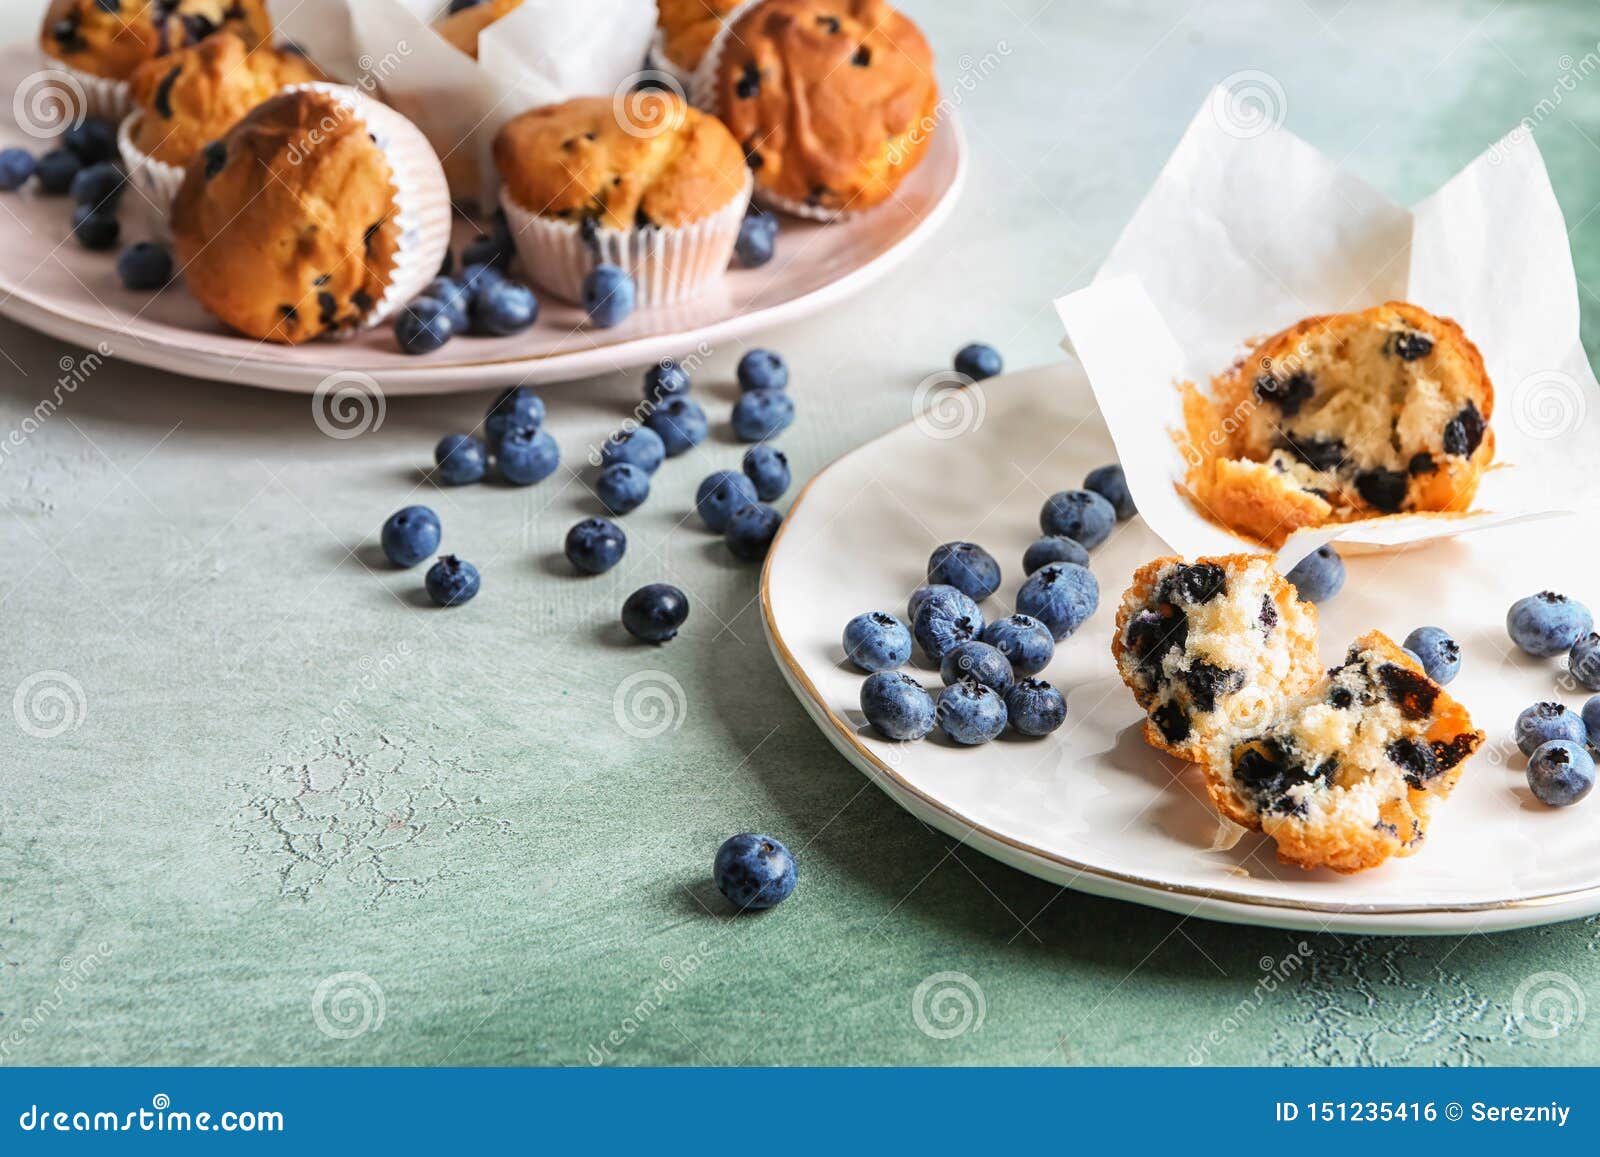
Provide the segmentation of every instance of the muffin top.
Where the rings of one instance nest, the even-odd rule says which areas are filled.
[[[658,0],[658,25],[662,34],[662,45],[668,60],[681,68],[691,70],[698,68],[711,44],[731,13],[739,6],[740,0]]]
[[[39,42],[46,54],[86,73],[118,80],[127,79],[142,63],[175,49],[200,41],[223,28],[236,33],[253,46],[270,38],[272,27],[263,0],[53,0],[47,11]]]
[[[672,92],[644,89],[615,102],[611,97],[582,98],[525,112],[507,123],[496,137],[493,155],[512,200],[533,214],[577,222],[591,220],[609,229],[679,226],[698,221],[727,206],[744,189],[747,178],[740,148],[720,121],[691,107]]]
[[[886,199],[925,151],[938,98],[930,48],[917,26],[883,0],[767,0],[741,16],[727,38],[716,76],[717,110],[742,145],[760,186],[788,199],[834,210],[867,208]]]
[[[171,165],[185,165],[204,145],[221,137],[248,112],[285,87],[325,79],[317,68],[302,56],[264,46],[251,50],[237,35],[214,35],[198,44],[143,64],[130,78],[131,93],[144,110],[133,142],[141,151]]]
[[[359,116],[328,87],[284,92],[259,105],[220,140],[202,148],[190,163],[172,209],[172,232],[191,292],[208,309],[237,331],[259,339],[292,344],[360,324],[382,299],[393,274],[400,235],[391,165]]]
[[[523,0],[484,0],[472,6],[446,15],[435,21],[434,27],[439,34],[461,51],[476,59],[478,54],[478,37],[483,30],[521,6]]]

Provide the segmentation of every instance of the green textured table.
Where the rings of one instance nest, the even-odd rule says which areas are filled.
[[[1518,1024],[1512,1007],[1558,972],[1581,993],[1600,981],[1600,926],[1593,921],[1483,939],[1361,940],[1226,927],[1056,890],[935,834],[896,808],[830,749],[785,688],[760,636],[755,575],[682,520],[700,476],[739,457],[723,426],[701,452],[662,471],[652,503],[627,520],[633,549],[613,574],[574,580],[556,554],[566,525],[593,511],[577,474],[530,489],[419,490],[419,470],[439,433],[473,424],[485,399],[391,400],[381,429],[343,442],[319,434],[307,400],[107,365],[1,457],[4,646],[0,690],[41,712],[0,730],[0,1063],[635,1064],[834,1063],[1519,1063],[1600,1061],[1600,1015],[1550,1037]],[[909,418],[913,385],[968,337],[994,341],[1018,367],[1059,357],[1051,297],[1086,281],[1212,83],[1251,68],[1282,83],[1289,126],[1404,200],[1424,195],[1521,118],[1532,117],[1570,225],[1580,279],[1600,284],[1600,25],[1590,2],[1086,4],[907,0],[930,33],[974,144],[971,188],[946,233],[863,301],[765,337],[790,358],[801,418],[782,441],[801,479],[861,440]],[[436,506],[450,547],[483,567],[483,595],[448,614],[419,605],[420,574],[389,571],[373,559],[377,524],[408,498]],[[802,884],[791,902],[761,918],[732,918],[708,884],[709,859],[725,835],[754,827],[798,849]],[[636,400],[632,372],[549,389],[550,424],[574,464]],[[52,390],[64,347],[0,323],[0,424],[12,432]],[[697,610],[681,640],[659,651],[626,645],[614,620],[626,591],[659,578],[690,590]],[[617,711],[620,689],[642,670],[668,673],[665,727]],[[699,376],[715,421],[725,421],[737,348],[717,349]],[[31,35],[37,15],[25,4],[0,18],[5,35]],[[1600,297],[1584,286],[1585,329],[1594,348]]]

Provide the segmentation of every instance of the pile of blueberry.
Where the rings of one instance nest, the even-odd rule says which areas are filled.
[[[1526,774],[1530,790],[1540,801],[1551,807],[1567,807],[1582,800],[1595,787],[1596,769],[1592,751],[1600,748],[1600,695],[1594,695],[1578,713],[1556,701],[1539,702],[1524,710],[1516,720],[1514,734],[1519,750],[1529,758]],[[1506,629],[1512,641],[1527,654],[1544,659],[1567,653],[1569,678],[1589,691],[1600,691],[1600,634],[1595,634],[1592,613],[1578,601],[1552,591],[1543,591],[1514,602],[1506,616]]]
[[[1037,675],[1053,660],[1056,644],[1070,637],[1097,609],[1100,589],[1088,567],[1090,550],[1107,540],[1116,522],[1137,513],[1120,466],[1114,464],[1091,471],[1082,488],[1053,494],[1040,509],[1041,536],[1023,554],[1023,570],[1028,576],[1017,594],[1015,613],[987,623],[978,604],[998,590],[1002,571],[991,553],[974,543],[959,541],[939,545],[927,560],[927,583],[911,593],[905,621],[880,610],[859,615],[846,624],[842,642],[847,659],[869,675],[861,690],[860,706],[869,723],[885,737],[899,741],[922,739],[937,726],[955,743],[974,746],[997,738],[1008,726],[1023,736],[1044,736],[1061,727],[1068,711],[1062,693]],[[912,659],[914,645],[938,669],[944,687],[935,700],[918,679],[898,669]]]

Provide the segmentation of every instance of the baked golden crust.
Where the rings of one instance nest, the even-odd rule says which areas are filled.
[[[621,230],[653,226],[675,227],[699,221],[728,205],[746,189],[746,171],[737,144],[720,121],[694,109],[669,91],[633,93],[634,102],[621,111],[610,97],[582,98],[525,112],[504,125],[494,143],[494,158],[511,199],[532,214],[570,221],[592,220],[604,227]]]
[[[187,284],[201,304],[235,330],[262,340],[293,344],[358,325],[382,299],[392,275],[400,239],[391,166],[361,120],[327,92],[298,89],[272,98],[252,111],[219,142],[204,149],[190,162],[172,210],[172,230]]]
[[[711,44],[741,0],[658,0],[658,25],[662,34],[662,48],[672,64],[689,71],[698,68]]]
[[[144,111],[133,142],[141,151],[166,163],[183,166],[205,145],[221,137],[249,111],[285,87],[326,79],[305,57],[263,46],[252,51],[237,36],[219,35],[160,59],[147,62],[130,77],[131,92]]]
[[[930,141],[938,99],[931,50],[917,25],[882,0],[767,0],[737,19],[721,50],[715,85],[718,112],[741,144],[759,186],[783,199],[835,211],[867,209],[886,200],[920,161]]]
[[[487,0],[485,2],[442,17],[434,23],[436,31],[459,50],[476,59],[478,55],[478,39],[483,30],[520,7],[524,0]]]
[[[201,41],[222,29],[234,33],[252,47],[271,39],[272,26],[263,0],[115,0],[115,9],[108,11],[102,0],[53,0],[46,13],[39,43],[46,54],[92,75],[123,81],[148,60]]]

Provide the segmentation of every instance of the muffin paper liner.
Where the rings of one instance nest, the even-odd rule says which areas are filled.
[[[668,305],[683,302],[725,275],[749,200],[753,181],[748,175],[742,190],[727,205],[700,221],[681,227],[620,230],[600,228],[591,241],[585,240],[579,224],[542,217],[523,208],[502,188],[501,198],[523,270],[528,279],[542,289],[566,301],[581,304],[583,279],[599,262],[612,263],[631,273],[635,281],[640,307]]]
[[[163,240],[170,240],[170,209],[185,176],[186,168],[162,161],[143,152],[134,142],[144,111],[136,110],[124,118],[119,125],[117,139],[124,167],[136,189],[136,206],[155,234]]]
[[[128,82],[95,75],[74,67],[54,57],[46,55],[44,59],[48,67],[44,76],[73,108],[81,111],[85,117],[101,119],[115,123],[119,122],[137,107],[133,100]]]

